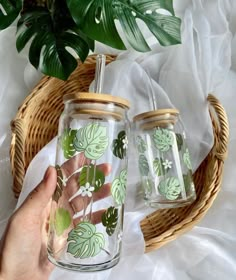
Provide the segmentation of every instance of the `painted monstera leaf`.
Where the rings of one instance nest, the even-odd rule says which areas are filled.
[[[191,172],[187,172],[189,173],[183,175],[183,178],[186,192],[188,193],[190,191],[192,184],[193,186],[192,176]]]
[[[1,0],[0,3],[0,30],[2,30],[6,28],[16,19],[20,12],[22,8],[22,0]]]
[[[176,134],[176,139],[179,152],[180,151],[183,145],[183,138],[181,134],[177,133]]]
[[[121,183],[125,185],[126,185],[127,181],[127,171],[128,170],[124,169],[120,172],[120,174],[119,178]]]
[[[119,178],[116,178],[113,182],[111,188],[111,192],[114,199],[117,204],[119,205],[123,204],[125,200],[126,190],[127,172],[127,170],[125,169],[123,170],[122,170],[119,176]]]
[[[190,157],[189,151],[190,150],[186,149],[183,155],[183,160],[185,164],[189,170],[192,170],[192,167]]]
[[[91,123],[78,130],[74,139],[74,146],[77,152],[84,152],[86,158],[93,160],[96,160],[100,158],[104,153],[108,145],[107,128],[103,126],[98,123]]]
[[[55,227],[56,234],[59,236],[61,236],[66,229],[68,229],[71,223],[71,218],[70,214],[66,209],[62,208],[58,208],[55,213],[54,227]]]
[[[163,180],[159,183],[158,188],[159,191],[161,195],[163,195],[166,199],[170,200],[174,200],[178,198],[179,194],[181,193],[181,189],[179,180],[177,178],[173,177],[169,177],[169,178]]]
[[[170,168],[165,169],[163,166],[163,159],[161,158],[156,158],[153,162],[154,173],[158,176],[162,176],[166,174],[169,170]]]
[[[107,211],[103,213],[102,218],[102,224],[106,227],[106,231],[109,236],[111,236],[115,231],[117,225],[118,219],[118,209],[114,207],[110,207],[106,210]]]
[[[128,139],[126,134],[125,131],[120,131],[117,137],[117,139],[114,139],[112,145],[112,150],[114,155],[119,158],[122,159],[126,156],[126,152],[128,147]]]
[[[168,151],[172,146],[174,141],[174,138],[172,134],[168,129],[159,128],[155,130],[153,137],[154,142],[155,146],[159,151],[164,152]]]
[[[149,172],[149,167],[147,159],[145,156],[146,155],[140,155],[139,158],[139,169],[142,176],[147,176]]]
[[[61,137],[61,144],[63,151],[64,156],[66,159],[70,159],[76,152],[73,142],[77,132],[77,130],[67,129],[66,128]]]
[[[140,20],[145,23],[148,28],[161,44],[165,46],[168,45],[177,44],[181,42],[180,35],[180,28],[181,20],[173,15],[174,13],[172,0],[165,1],[161,0],[135,0],[131,1],[117,0],[94,0],[80,1],[78,5],[78,0],[67,0],[68,7],[74,20],[84,33],[93,39],[108,45],[114,48],[125,49],[125,46],[118,32],[115,24],[115,20],[118,20],[129,43],[135,50],[143,52],[145,51],[149,51],[150,49],[142,33],[141,28],[137,25],[137,20]],[[165,10],[167,13],[160,13],[161,10]]]
[[[94,187],[94,190],[95,192],[99,190],[103,185],[105,181],[105,176],[103,172],[98,169],[95,165],[91,164],[88,166],[84,166],[81,171],[79,178],[79,185],[84,187],[87,182],[92,186]]]
[[[105,240],[103,234],[101,233],[96,232],[96,226],[88,222],[81,222],[72,230],[70,232],[67,239],[68,243],[68,245],[67,252],[71,254],[76,258],[80,258],[83,259],[93,257],[99,254],[104,247],[105,245]]]
[[[137,136],[136,138],[136,142],[137,148],[139,153],[144,153],[147,149],[147,145],[144,140],[143,140],[141,136]]]

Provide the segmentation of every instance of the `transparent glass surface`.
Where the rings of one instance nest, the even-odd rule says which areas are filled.
[[[124,203],[126,191],[127,165],[127,155],[129,128],[125,109],[113,104],[104,104],[93,102],[87,103],[70,103],[65,105],[65,109],[60,119],[59,128],[56,160],[57,178],[57,187],[53,197],[50,218],[50,226],[48,246],[48,257],[52,263],[67,269],[82,271],[97,271],[109,268],[118,263],[120,254],[122,237]]]
[[[186,138],[183,127],[177,116],[168,114],[163,114],[165,115],[154,116],[144,120],[136,121],[135,141],[138,154],[138,163],[144,195],[144,200],[148,206],[156,208],[167,208],[184,206],[194,201],[196,197],[194,184],[192,177],[192,167],[188,148],[186,142]]]

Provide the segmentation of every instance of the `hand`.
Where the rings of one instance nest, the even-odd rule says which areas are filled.
[[[56,186],[56,171],[54,167],[49,167],[46,172],[43,181],[31,192],[22,205],[12,216],[10,219],[0,244],[0,279],[9,280],[47,280],[54,267],[48,260],[47,255],[46,245],[47,241],[47,226],[46,222],[50,211],[50,202]]]
[[[86,207],[85,202],[87,205],[91,201],[91,197],[81,195],[78,181],[79,181],[80,172],[78,171],[84,166],[88,166],[91,164],[90,160],[86,159],[82,152],[64,163],[60,168],[64,178],[67,178],[66,185],[63,189],[60,197],[56,206],[57,207],[62,207],[66,209],[71,213],[71,217],[78,213],[82,210],[86,210],[85,207]],[[97,201],[111,195],[111,183],[105,183],[97,192],[93,192],[93,198],[92,196],[93,203]],[[82,216],[73,220],[75,226],[81,219],[89,219],[93,224],[100,223],[102,214],[106,211],[102,209],[95,212],[92,212],[85,216]],[[95,169],[101,171],[106,177],[111,171],[111,166],[107,163],[105,164],[96,165]]]
[[[55,168],[49,167],[45,174],[43,181],[32,191],[18,210],[14,213],[10,219],[0,244],[0,280],[43,280],[48,278],[54,267],[48,260],[47,255],[47,241],[48,219],[51,207],[51,198],[56,188],[57,180],[57,176]],[[69,205],[70,211],[73,214],[81,210],[81,196],[77,196],[68,203],[68,201],[78,190],[77,184],[79,173],[75,173],[71,178],[70,175],[83,165],[88,163],[85,162],[83,156],[78,155],[65,162],[61,167],[65,176],[70,178],[67,183],[62,201],[66,201],[65,204]],[[94,196],[95,201],[110,195],[110,184],[105,184]],[[102,164],[96,167],[101,170],[105,175],[109,174],[111,169],[109,164]],[[92,214],[92,219],[94,223],[100,222],[103,209]],[[73,222],[77,223],[77,219]]]

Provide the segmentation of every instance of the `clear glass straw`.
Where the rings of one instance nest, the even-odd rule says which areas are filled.
[[[148,79],[150,83],[150,93],[151,97],[151,99],[149,95],[149,99],[151,104],[152,110],[156,110],[158,109],[157,107],[156,96],[154,92],[153,86],[153,82],[152,79],[148,73],[146,72]]]
[[[101,93],[103,89],[104,78],[105,64],[106,60],[106,56],[102,54],[98,54],[96,58],[96,64],[95,77],[94,92],[97,93]]]

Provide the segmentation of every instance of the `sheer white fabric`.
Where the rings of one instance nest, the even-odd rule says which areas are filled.
[[[151,91],[155,92],[156,106],[160,108],[175,106],[180,110],[188,138],[194,169],[200,164],[211,148],[213,139],[206,98],[209,92],[215,92],[227,110],[231,131],[229,147],[229,156],[226,162],[222,190],[204,219],[192,230],[168,245],[158,250],[148,254],[143,254],[144,242],[138,224],[142,217],[151,210],[144,207],[141,198],[141,194],[137,186],[138,182],[135,158],[130,156],[130,164],[125,216],[123,249],[120,263],[111,270],[92,274],[81,274],[55,269],[49,280],[73,279],[108,280],[131,279],[139,280],[148,279],[174,279],[223,279],[232,280],[236,278],[236,225],[234,221],[236,208],[235,197],[236,193],[234,172],[236,167],[235,159],[236,151],[236,118],[234,97],[236,85],[236,2],[228,0],[182,1],[175,1],[176,11],[182,18],[182,45],[164,48],[157,45],[153,45],[153,52],[141,54],[130,50],[119,54],[118,60],[107,67],[104,91],[130,99],[133,106],[129,114],[130,119],[137,113],[152,109]],[[0,32],[0,143],[0,208],[0,235],[3,231],[8,217],[16,205],[10,190],[12,182],[8,152],[10,140],[10,120],[14,117],[18,107],[41,75],[31,67],[27,61],[26,50],[20,56],[15,49],[15,26]],[[41,179],[48,164],[54,164],[55,154],[55,138],[35,158],[27,171],[22,192],[18,202],[18,207],[30,191]],[[96,52],[111,53],[118,53],[98,43]],[[145,30],[149,43],[154,44],[156,40]],[[130,149],[132,156],[134,151]]]

